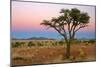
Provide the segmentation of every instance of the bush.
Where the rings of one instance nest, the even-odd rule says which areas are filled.
[[[60,44],[58,45],[63,45],[65,43],[62,41],[57,42]]]
[[[23,44],[24,46],[25,42],[20,42],[22,46]]]
[[[28,46],[31,47],[32,46],[36,46],[35,43],[34,44],[31,40],[29,43],[28,41]]]
[[[16,43],[12,43],[12,47],[17,47],[21,46],[21,43],[19,42],[14,42]]]
[[[55,42],[51,42],[52,46],[56,46],[58,44]]]
[[[59,43],[56,41],[55,44],[56,45]]]
[[[39,46],[43,46],[44,45],[40,42],[37,42],[38,47]]]
[[[97,41],[93,40],[89,40],[89,43],[95,43]]]

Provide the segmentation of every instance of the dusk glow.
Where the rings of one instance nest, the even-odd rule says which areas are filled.
[[[66,9],[77,8],[83,12],[87,12],[89,14],[90,18],[90,24],[89,22],[88,27],[81,29],[78,33],[77,31],[76,37],[79,38],[95,38],[95,7],[93,6],[84,6],[72,5],[54,4],[41,3],[27,2],[20,2],[12,1],[12,27],[11,34],[12,32],[12,37],[21,38],[37,37],[41,37],[56,38],[56,39],[59,38],[63,38],[53,29],[49,29],[47,30],[45,26],[40,25],[41,22],[46,19],[46,20],[50,20],[52,17],[56,17],[60,15],[60,13],[59,13],[62,8]]]

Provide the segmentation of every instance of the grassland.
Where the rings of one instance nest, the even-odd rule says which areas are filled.
[[[86,41],[78,41],[76,40],[71,43],[71,55],[69,60],[66,59],[66,43],[64,41],[56,40],[12,40],[11,44],[12,48],[11,47],[12,53],[12,64],[13,66],[20,65],[26,65],[39,64],[43,64],[58,63],[72,62],[87,61],[95,61],[96,59],[96,42],[92,40]]]

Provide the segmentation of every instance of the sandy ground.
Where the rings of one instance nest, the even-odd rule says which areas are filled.
[[[70,60],[65,59],[66,57],[66,47],[64,46],[55,46],[47,47],[49,46],[34,47],[35,46],[31,47],[26,47],[12,48],[12,65],[25,65],[38,64],[42,64],[57,63],[71,62],[88,61],[95,61],[96,59],[96,47],[93,43],[92,45],[72,45],[71,48],[71,56]]]

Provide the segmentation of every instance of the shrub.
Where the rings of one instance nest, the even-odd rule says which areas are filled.
[[[89,43],[95,43],[97,41],[93,40],[89,40]]]
[[[65,43],[62,41],[57,42],[60,44],[58,45],[63,45]]]
[[[16,43],[12,43],[12,47],[17,47],[21,46],[21,43],[19,42],[14,42]]]
[[[37,42],[38,47],[39,46],[43,46],[44,45],[40,42]]]
[[[25,43],[26,42],[21,42],[21,45],[24,45]]]
[[[32,46],[36,46],[35,43],[34,44],[31,40],[29,43],[28,41],[28,46],[31,47]]]
[[[52,46],[56,46],[57,44],[55,42],[51,42]]]
[[[58,45],[58,42],[56,41],[53,43],[56,45]]]

